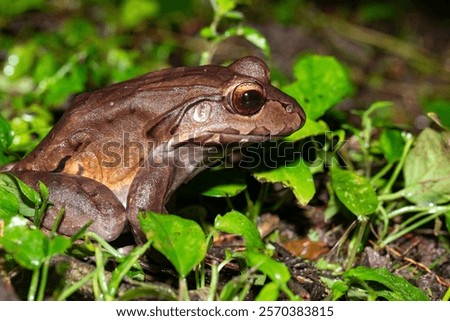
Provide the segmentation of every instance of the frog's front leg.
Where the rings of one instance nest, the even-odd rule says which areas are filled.
[[[139,243],[143,243],[146,241],[146,237],[141,228],[139,220],[139,213],[145,214],[146,211],[151,211],[159,213],[166,213],[165,203],[170,195],[170,188],[172,181],[173,169],[169,167],[159,167],[154,168],[150,167],[142,167],[135,177],[129,191],[127,204],[127,219],[136,241]]]
[[[125,208],[109,188],[94,180],[84,177],[59,173],[22,171],[14,171],[9,172],[37,190],[39,181],[43,182],[47,187],[49,191],[49,201],[51,204],[47,209],[41,225],[46,229],[51,229],[55,219],[60,209],[64,207],[64,215],[57,231],[64,235],[71,236],[87,223],[92,222],[88,229],[96,233],[106,240],[111,241],[115,239],[122,233],[126,221]]]

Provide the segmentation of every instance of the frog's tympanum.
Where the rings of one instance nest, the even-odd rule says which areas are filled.
[[[79,95],[44,140],[27,156],[12,167],[10,172],[36,189],[40,180],[48,186],[51,205],[46,211],[42,226],[47,229],[51,228],[58,211],[64,207],[65,213],[58,231],[62,234],[71,235],[91,220],[90,229],[109,241],[116,239],[128,223],[138,242],[145,240],[138,221],[138,213],[146,210],[164,212],[166,203],[174,191],[208,164],[208,159],[224,145],[257,142],[288,135],[301,127],[305,122],[305,114],[297,102],[270,84],[269,71],[264,62],[255,57],[246,57],[236,61],[227,67],[212,65],[188,68],[184,67],[172,68],[154,72],[89,93]]]

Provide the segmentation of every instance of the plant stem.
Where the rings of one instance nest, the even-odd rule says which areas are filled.
[[[180,301],[189,301],[189,297],[187,285],[186,278],[180,276],[179,279],[178,299]]]
[[[387,212],[385,208],[379,202],[378,211],[379,211],[381,215],[381,219],[383,220],[383,228],[379,236],[379,239],[384,239],[384,238],[388,232],[389,226],[389,217]]]
[[[427,215],[426,217],[419,221],[399,231],[388,236],[380,243],[380,247],[384,248],[385,246],[400,237],[410,232],[424,224],[436,218],[446,211],[437,211],[431,215]],[[423,214],[429,214],[429,212],[423,212],[425,213],[420,213]]]
[[[261,188],[260,188],[258,196],[249,213],[249,217],[251,221],[256,222],[256,220],[261,211],[263,204],[269,190],[269,184],[262,184]]]
[[[120,284],[125,276],[131,269],[135,264],[139,265],[138,260],[149,248],[152,242],[148,241],[140,246],[135,247],[123,262],[121,262],[119,266],[112,272],[111,278],[107,286],[108,290],[106,299],[111,300],[115,299],[116,295],[117,295]]]
[[[394,193],[388,194],[382,194],[378,196],[378,200],[382,202],[385,201],[390,201],[402,198],[409,192],[410,188],[405,188]]]
[[[44,300],[45,291],[47,283],[48,277],[48,272],[49,268],[50,258],[47,258],[44,262],[41,271],[41,276],[39,284],[39,288],[37,298],[38,301],[40,301]]]
[[[382,193],[383,194],[387,194],[391,193],[392,189],[393,186],[400,172],[403,168],[406,158],[411,147],[414,141],[413,137],[410,133],[406,133],[404,136],[406,140],[406,142],[400,159],[394,171],[384,189]]]
[[[96,274],[99,287],[99,288],[101,292],[101,296],[104,301],[105,298],[105,294],[107,294],[108,289],[106,280],[105,276],[104,263],[102,252],[100,247],[95,247],[95,251],[96,267],[97,274]]]
[[[425,206],[409,205],[411,206],[406,206],[396,210],[388,214],[388,218],[390,219],[403,214],[414,212],[420,212],[422,211],[431,213],[436,211],[443,212],[447,210],[449,210],[450,212],[450,206]]]
[[[381,179],[381,177],[382,177],[391,169],[394,164],[394,162],[390,162],[392,163],[388,163],[372,177],[370,180],[371,185],[375,186],[377,181]]]
[[[215,297],[215,292],[216,294],[219,278],[218,268],[217,264],[214,264],[214,262],[211,266],[211,274],[210,289],[209,291],[207,300],[209,301],[213,301]]]
[[[56,300],[58,301],[62,301],[66,299],[90,280],[94,278],[96,271],[92,271],[92,272],[86,275],[81,279],[75,283],[66,288],[57,296]]]
[[[366,217],[358,217],[360,224],[357,234],[356,239],[353,245],[346,268],[346,271],[350,270],[353,265],[357,253],[360,245],[364,236],[367,225],[369,221]]]
[[[28,293],[27,300],[30,301],[34,301],[36,298],[36,294],[38,286],[40,273],[40,269],[38,268],[34,270],[33,269],[32,277]]]

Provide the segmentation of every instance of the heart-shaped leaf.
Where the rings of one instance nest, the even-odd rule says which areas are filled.
[[[355,215],[368,215],[374,213],[378,205],[378,201],[377,196],[373,188],[366,179],[348,170],[344,170],[334,166],[331,170],[332,187],[340,201]]]
[[[315,193],[315,187],[312,174],[309,168],[304,164],[303,160],[300,158],[295,161],[285,166],[281,166],[277,168],[258,171],[253,174],[256,179],[263,182],[280,183],[292,189],[295,196],[301,205],[306,205],[311,200]]]
[[[296,98],[305,111],[307,118],[315,120],[322,116],[325,112],[348,96],[353,92],[353,87],[346,68],[333,57],[329,56],[309,55],[299,59],[294,66],[294,70],[295,82],[283,88],[285,92]]]
[[[270,257],[263,254],[251,251],[247,251],[246,256],[248,265],[255,268],[268,276],[271,280],[277,284],[279,288],[284,286],[290,279],[291,275],[286,265],[282,263],[276,261]]]
[[[206,250],[207,246],[204,233],[200,226],[194,221],[182,218],[176,215],[162,214],[151,212],[147,212],[145,216],[141,215],[139,217],[142,229],[146,235],[147,239],[152,241],[152,246],[166,257],[172,263],[179,274],[183,278],[198,264],[203,260],[206,254]]]
[[[415,145],[410,151],[405,161],[404,170],[405,187],[409,192],[404,196],[411,202],[421,205],[438,204],[448,202],[450,198],[450,132],[439,133],[429,128],[421,132],[416,141]]]
[[[369,281],[378,283],[387,288],[386,290],[380,289],[380,286],[375,287],[379,290],[376,291],[378,295],[389,300],[402,301],[429,301],[429,299],[422,290],[414,286],[402,277],[393,274],[385,268],[371,268],[359,266],[344,273],[344,278],[360,282],[365,284]]]
[[[247,248],[260,249],[264,249],[264,244],[261,239],[260,235],[256,226],[244,215],[236,211],[231,211],[222,216],[218,215],[215,220],[214,226],[217,230],[228,233],[240,235],[244,238]]]

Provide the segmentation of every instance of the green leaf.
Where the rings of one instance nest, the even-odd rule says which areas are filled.
[[[338,299],[342,296],[346,294],[349,288],[349,287],[344,281],[340,280],[333,280],[332,287],[331,285],[332,298],[334,301]]]
[[[64,253],[71,245],[72,243],[68,238],[61,236],[57,236],[51,239],[44,234],[41,230],[28,227],[29,221],[23,218],[24,217],[14,216],[5,227],[3,236],[0,237],[0,244],[3,245],[4,249],[12,255],[17,263],[30,270],[38,269],[42,264],[44,260],[58,254]]]
[[[278,285],[274,282],[269,282],[262,288],[256,297],[255,301],[275,301],[278,299],[279,295],[279,289]]]
[[[251,251],[246,252],[246,257],[248,265],[255,268],[266,275],[274,282],[278,285],[278,289],[282,287],[291,279],[291,275],[286,265],[282,263],[276,261],[270,257],[263,254]]]
[[[380,290],[374,291],[380,296],[390,300],[403,301],[429,301],[429,299],[422,290],[414,286],[401,277],[393,274],[385,268],[370,268],[359,266],[344,273],[342,277],[361,283],[366,283],[369,281],[379,283],[388,289],[384,290]],[[373,288],[379,290],[379,286]]]
[[[264,244],[262,241],[258,230],[254,223],[249,220],[246,216],[234,210],[227,213],[223,216],[219,215],[215,218],[214,227],[218,230],[228,233],[240,235],[244,238],[247,248],[258,249],[264,249]]]
[[[13,214],[17,214],[19,210],[19,203],[16,197],[16,196],[0,186],[0,220],[9,219],[12,215]]]
[[[27,108],[29,112],[21,114],[13,118],[10,123],[14,134],[12,143],[9,149],[12,151],[17,151],[21,152],[25,151],[29,151],[37,145],[44,136],[46,136],[50,129],[53,121],[51,113],[48,109],[37,105],[33,105]]]
[[[62,103],[67,100],[68,96],[74,93],[79,92],[85,90],[85,84],[87,80],[87,67],[83,64],[79,64],[73,63],[70,67],[70,71],[65,71],[69,65],[64,66],[53,76],[48,79],[48,81],[51,85],[46,87],[45,97],[44,101],[46,105],[58,105]]]
[[[125,258],[114,270],[111,275],[111,279],[108,285],[108,291],[110,296],[115,297],[118,292],[120,284],[125,276],[127,275],[138,260],[147,251],[151,244],[151,242],[148,242],[143,245],[134,247],[133,249]]]
[[[355,215],[367,215],[372,214],[376,210],[378,203],[377,196],[373,188],[366,179],[348,170],[343,170],[335,166],[331,168],[332,186],[339,200]]]
[[[41,197],[39,193],[16,177],[13,176],[17,183],[20,190],[25,197],[34,204],[38,204],[41,203]]]
[[[27,227],[27,223],[29,223],[26,219],[16,216],[6,225],[3,236],[0,239],[0,243],[4,248],[8,252],[13,256],[16,262],[27,269],[32,270],[38,269],[41,265],[46,256],[46,251],[48,248],[49,243],[42,231],[35,229],[31,229]]]
[[[29,42],[24,44],[17,45],[10,50],[7,57],[5,66],[3,69],[4,74],[12,79],[17,79],[31,73],[31,69],[34,62],[36,58],[36,51],[37,47],[34,41]]]
[[[32,217],[35,215],[35,203],[30,203],[26,197],[23,194],[17,182],[19,181],[16,178],[9,174],[4,173],[0,173],[0,188],[6,191],[15,196],[16,200],[18,201],[19,207],[19,213],[23,215],[23,216]]]
[[[405,185],[408,192],[405,196],[408,200],[416,204],[421,205],[440,204],[450,201],[450,131],[439,133],[429,128],[425,128],[417,138],[415,145],[410,151],[407,156],[403,170]]]
[[[388,162],[391,163],[396,161],[400,159],[402,155],[403,150],[405,143],[404,139],[403,139],[401,131],[393,129],[384,129],[380,137],[380,147]]]
[[[47,3],[43,0],[17,0],[15,1],[0,1],[0,17],[11,17],[16,16],[28,10],[39,9]]]
[[[196,176],[189,184],[189,190],[210,197],[232,197],[244,191],[247,187],[243,172],[234,168],[228,169],[224,169],[213,169],[205,171]]]
[[[179,274],[183,278],[198,264],[203,260],[206,254],[206,250],[207,246],[204,233],[200,226],[194,221],[185,219],[175,215],[164,214],[160,214],[152,212],[147,212],[145,216],[141,215],[139,217],[142,229],[146,235],[148,240],[153,241],[152,246],[166,257],[172,263]]]
[[[158,1],[152,0],[143,1],[139,0],[125,0],[122,6],[121,15],[121,22],[125,28],[135,28],[145,21],[156,16],[159,12],[159,5]]]
[[[0,115],[0,152],[2,151],[6,151],[10,145],[12,141],[11,131],[11,127],[8,121]]]
[[[353,87],[346,68],[333,57],[328,56],[308,55],[299,59],[294,66],[294,74],[296,81],[288,86],[283,87],[283,91],[296,98],[305,111],[308,119],[315,120],[322,116],[326,111],[343,100],[353,92]]]
[[[220,14],[224,14],[232,10],[236,7],[237,1],[235,0],[216,0],[215,3],[216,1],[218,11]]]
[[[277,168],[258,171],[253,174],[255,178],[262,182],[281,183],[292,189],[295,196],[301,205],[306,205],[311,200],[315,193],[315,187],[311,171],[304,163],[302,159],[300,158],[289,164]]]
[[[54,238],[50,239],[49,249],[47,255],[50,256],[54,256],[54,255],[63,253],[70,247],[72,243],[70,239],[64,236],[55,236]]]
[[[324,122],[320,120],[319,121],[315,121],[310,119],[307,119],[305,125],[301,128],[287,137],[283,138],[284,139],[282,140],[295,142],[305,138],[322,134],[327,132],[330,131],[328,125]]]
[[[240,27],[232,27],[228,29],[224,32],[224,36],[228,38],[235,36],[239,36],[243,37],[258,48],[264,52],[265,56],[270,57],[270,47],[264,35],[254,28],[248,27],[238,26]]]
[[[446,128],[450,128],[450,112],[449,114],[450,106],[450,100],[439,99],[435,99],[433,100],[427,101],[423,103],[424,110],[427,112],[432,112],[437,114],[439,118],[442,123]]]

